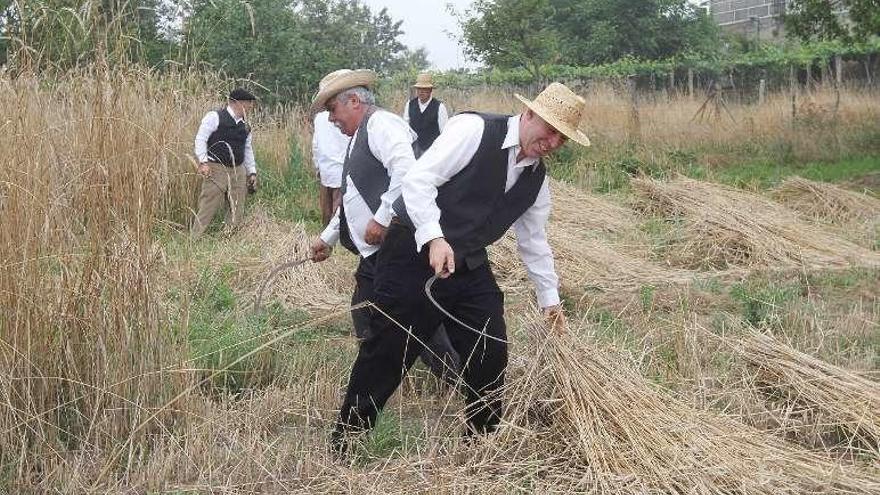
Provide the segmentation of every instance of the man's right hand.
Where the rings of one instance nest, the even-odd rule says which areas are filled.
[[[200,163],[197,170],[199,174],[206,178],[210,177],[210,167],[207,162],[204,162]]]
[[[446,242],[444,238],[440,237],[429,241],[429,262],[435,273],[439,278],[447,278],[455,272],[455,267],[454,252],[450,245]]]
[[[332,251],[332,247],[325,242],[318,236],[312,243],[310,247],[310,255],[313,262],[320,262],[326,260],[330,255]]]

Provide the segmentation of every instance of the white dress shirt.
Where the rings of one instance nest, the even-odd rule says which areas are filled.
[[[364,238],[369,220],[374,220],[381,225],[387,227],[394,215],[392,205],[400,194],[401,179],[415,163],[412,144],[417,137],[408,124],[395,114],[378,108],[367,122],[368,145],[371,152],[385,167],[390,178],[388,190],[381,196],[381,203],[375,215],[361,196],[350,176],[346,177],[347,187],[342,199],[351,238],[362,257],[367,257],[375,253],[380,246],[367,244]],[[319,237],[330,246],[339,241],[339,209]],[[357,130],[351,140],[353,145],[357,138]]]
[[[219,114],[215,111],[210,111],[203,117],[195,139],[195,154],[200,163],[208,162],[207,140],[215,132],[219,126]],[[248,174],[256,173],[256,166],[252,141],[253,134],[249,132],[245,145],[243,165],[246,167]],[[227,106],[226,111],[232,116],[236,123],[240,123],[243,119],[236,116],[231,108]]]
[[[335,188],[341,188],[342,168],[350,138],[343,133],[339,128],[329,121],[329,111],[322,111],[314,117],[314,132],[312,142],[313,159],[315,167],[318,170],[321,184],[326,187]]]
[[[450,119],[446,128],[432,145],[420,158],[404,179],[402,190],[408,213],[416,228],[415,238],[419,251],[430,240],[444,236],[440,224],[441,212],[436,203],[437,188],[447,182],[469,163],[479,148],[485,126],[484,120],[476,114],[461,114]],[[549,217],[551,204],[548,179],[545,178],[534,204],[513,224],[520,256],[535,287],[539,305],[544,308],[559,304],[558,281],[551,249],[548,242],[545,228]],[[525,168],[538,165],[538,158],[525,158],[517,163],[517,156],[520,151],[519,136],[520,115],[509,117],[508,130],[501,149],[508,149],[508,167],[505,191],[509,190],[516,182]]]
[[[438,121],[439,131],[443,130],[448,120],[448,112],[446,106],[440,101],[438,109]],[[433,97],[423,104],[420,99],[416,99],[420,109],[420,113],[424,113],[424,112],[433,99]],[[405,121],[409,123],[409,100],[405,105],[402,114]]]

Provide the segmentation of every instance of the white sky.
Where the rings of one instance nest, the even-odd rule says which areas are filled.
[[[459,37],[461,33],[457,20],[447,11],[447,5],[452,5],[457,11],[462,12],[470,6],[473,0],[362,0],[375,12],[386,6],[392,19],[404,21],[401,27],[404,33],[399,39],[412,49],[424,47],[428,50],[428,59],[435,69],[442,70],[461,67],[475,67],[474,62],[468,62],[456,39],[452,38],[449,33]]]

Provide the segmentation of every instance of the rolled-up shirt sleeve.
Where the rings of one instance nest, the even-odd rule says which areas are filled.
[[[334,246],[338,241],[340,234],[340,215],[339,208],[337,208],[332,218],[320,235],[320,237],[324,242],[330,246]]]
[[[253,145],[253,134],[252,132],[248,134],[248,136],[246,140],[244,152],[244,163],[243,163],[246,168],[248,174],[256,174],[256,166],[254,150]]]
[[[441,213],[436,201],[438,187],[446,183],[469,163],[479,147],[485,126],[483,119],[479,115],[463,114],[450,119],[445,129],[426,152],[419,158],[404,179],[401,189],[408,215],[415,226],[415,239],[419,252],[429,240],[444,236],[440,224]]]
[[[518,252],[526,267],[529,277],[534,284],[538,303],[541,309],[559,304],[560,300],[558,289],[558,277],[555,271],[554,261],[551,248],[547,239],[546,226],[549,216],[551,207],[550,194],[548,181],[546,178],[534,203],[513,225],[517,242]]]
[[[201,122],[195,138],[194,147],[194,151],[197,158],[200,163],[204,163],[208,161],[208,154],[207,143],[208,139],[217,129],[219,125],[219,116],[216,111],[211,111],[206,113]]]

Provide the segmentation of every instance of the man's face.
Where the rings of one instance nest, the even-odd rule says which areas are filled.
[[[535,158],[546,156],[560,148],[566,142],[567,137],[548,124],[536,114],[530,110],[528,110],[522,114],[520,125],[520,140],[521,154],[526,157]]]
[[[360,124],[364,114],[363,109],[364,107],[356,96],[348,96],[350,97],[340,102],[336,97],[330,99],[325,107],[329,113],[329,118],[330,122],[337,126],[343,133],[352,137]]]
[[[427,102],[430,98],[432,93],[432,88],[418,88],[417,93],[419,100],[423,103]]]
[[[255,107],[255,101],[251,100],[236,100],[230,102],[230,106],[235,114],[240,118],[244,119],[250,114]]]

